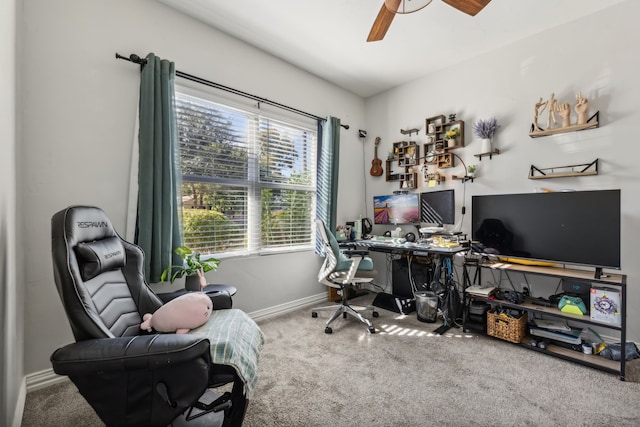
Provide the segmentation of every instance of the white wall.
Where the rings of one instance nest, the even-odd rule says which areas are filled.
[[[73,204],[91,204],[104,208],[116,228],[124,234],[129,183],[128,179],[139,83],[139,68],[131,63],[115,59],[115,53],[145,55],[149,52],[174,61],[177,69],[321,116],[334,115],[352,127],[342,131],[342,158],[361,157],[361,144],[356,131],[364,122],[364,101],[356,96],[179,14],[160,3],[149,0],[130,1],[26,0],[24,16],[25,57],[22,72],[24,83],[24,161],[20,166],[25,172],[23,187],[24,209],[20,212],[26,224],[22,247],[29,260],[38,260],[21,281],[26,290],[25,371],[31,373],[50,368],[49,356],[58,347],[72,341],[72,335],[53,282],[50,247],[50,219],[55,212]],[[235,284],[239,289],[233,306],[252,312],[325,293],[327,288],[318,284],[316,276],[320,260],[313,252],[226,260],[218,272],[208,274],[211,282]],[[341,170],[341,182],[346,183],[339,202],[348,216],[358,212],[349,199],[349,192],[362,193],[361,167]]]
[[[638,75],[640,68],[640,58],[636,53],[635,41],[640,39],[640,31],[636,22],[640,12],[640,2],[629,1],[572,23],[567,24],[394,89],[366,100],[367,124],[370,135],[382,137],[382,153],[389,152],[392,142],[404,139],[397,129],[420,127],[421,144],[425,138],[425,118],[440,114],[457,113],[457,118],[465,121],[466,148],[455,151],[468,163],[479,163],[476,181],[466,184],[465,204],[468,209],[462,230],[470,233],[470,204],[472,195],[529,192],[541,187],[557,190],[570,188],[583,190],[620,188],[622,192],[622,272],[628,275],[628,316],[629,338],[640,341],[640,313],[633,308],[640,306],[640,293],[637,288],[640,272],[635,245],[640,229],[640,199],[638,195],[640,172],[637,163],[640,152],[637,139],[640,110]],[[589,114],[600,111],[598,129],[534,139],[528,136],[536,101],[541,97],[546,100],[553,91],[558,100],[575,104],[575,94],[581,91],[589,101]],[[502,153],[491,160],[485,157],[480,163],[473,155],[480,152],[479,141],[474,141],[471,126],[476,119],[496,116],[503,126],[494,140]],[[599,176],[540,180],[528,180],[530,164],[543,168],[592,162],[600,158]],[[397,189],[398,183],[387,183],[381,178],[367,177],[368,198]],[[455,188],[458,208],[462,206],[462,183],[449,180],[436,189]],[[445,173],[450,176],[452,171],[459,175],[465,173],[460,166]],[[539,123],[546,124],[546,111]]]

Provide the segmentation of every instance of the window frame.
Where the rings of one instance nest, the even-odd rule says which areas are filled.
[[[177,164],[180,174],[180,181],[179,193],[181,197],[181,215],[184,208],[182,201],[182,181],[186,176],[191,180],[215,185],[244,187],[247,191],[246,211],[247,229],[245,237],[247,241],[243,249],[235,251],[203,253],[203,257],[214,256],[221,259],[226,258],[269,255],[292,252],[311,251],[315,249],[315,224],[318,184],[318,162],[319,132],[317,120],[305,117],[258,103],[251,105],[248,100],[244,102],[207,90],[209,88],[197,88],[175,83],[176,105],[180,96],[192,97],[252,116],[251,120],[255,121],[253,130],[248,132],[247,139],[251,141],[249,150],[254,152],[248,158],[249,166],[247,180],[218,178],[211,178],[184,175],[181,169],[181,142],[179,137],[177,151]],[[262,117],[280,124],[305,131],[311,136],[310,141],[312,145],[309,149],[311,159],[308,169],[311,181],[309,185],[296,185],[266,181],[261,181],[259,161],[260,141],[258,136],[260,125],[259,121]],[[309,225],[308,232],[309,237],[306,243],[298,245],[274,246],[263,246],[261,241],[262,231],[262,189],[289,190],[303,191],[311,196],[308,221]],[[180,223],[184,226],[183,218]],[[259,208],[253,207],[257,203]]]

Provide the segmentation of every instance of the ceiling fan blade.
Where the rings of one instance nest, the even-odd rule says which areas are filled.
[[[398,8],[402,0],[395,0],[392,6],[395,6],[394,12],[388,9],[384,2],[374,22],[367,39],[367,42],[378,41],[383,39],[392,22],[395,15],[395,12]]]
[[[453,7],[469,15],[474,16],[482,10],[491,0],[443,0],[444,2]]]

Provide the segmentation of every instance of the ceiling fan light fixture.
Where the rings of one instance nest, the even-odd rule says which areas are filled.
[[[385,6],[390,12],[398,14],[407,14],[415,12],[420,10],[430,4],[432,0],[384,0]]]

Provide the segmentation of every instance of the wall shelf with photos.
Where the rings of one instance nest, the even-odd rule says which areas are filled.
[[[448,150],[463,147],[465,143],[464,126],[464,120],[452,120],[447,122],[444,115],[430,117],[425,119],[427,139],[427,145],[434,149],[438,144],[442,144],[442,148]],[[447,133],[450,131],[457,131],[457,134],[453,140],[455,142],[448,142]]]
[[[430,117],[425,119],[426,129],[427,141],[424,145],[424,153],[425,151],[424,163],[435,165],[437,169],[442,169],[455,167],[455,157],[451,151],[465,146],[464,129],[464,120],[447,120],[444,115]],[[455,133],[454,138],[448,138],[447,133]]]
[[[386,160],[386,173],[385,178],[387,182],[398,181],[401,189],[409,189],[416,188],[417,182],[417,173],[413,171],[414,167],[420,164],[420,146],[414,141],[400,141],[392,143],[393,157]],[[397,173],[392,171],[394,164],[403,170]],[[416,130],[410,130],[413,132]]]

